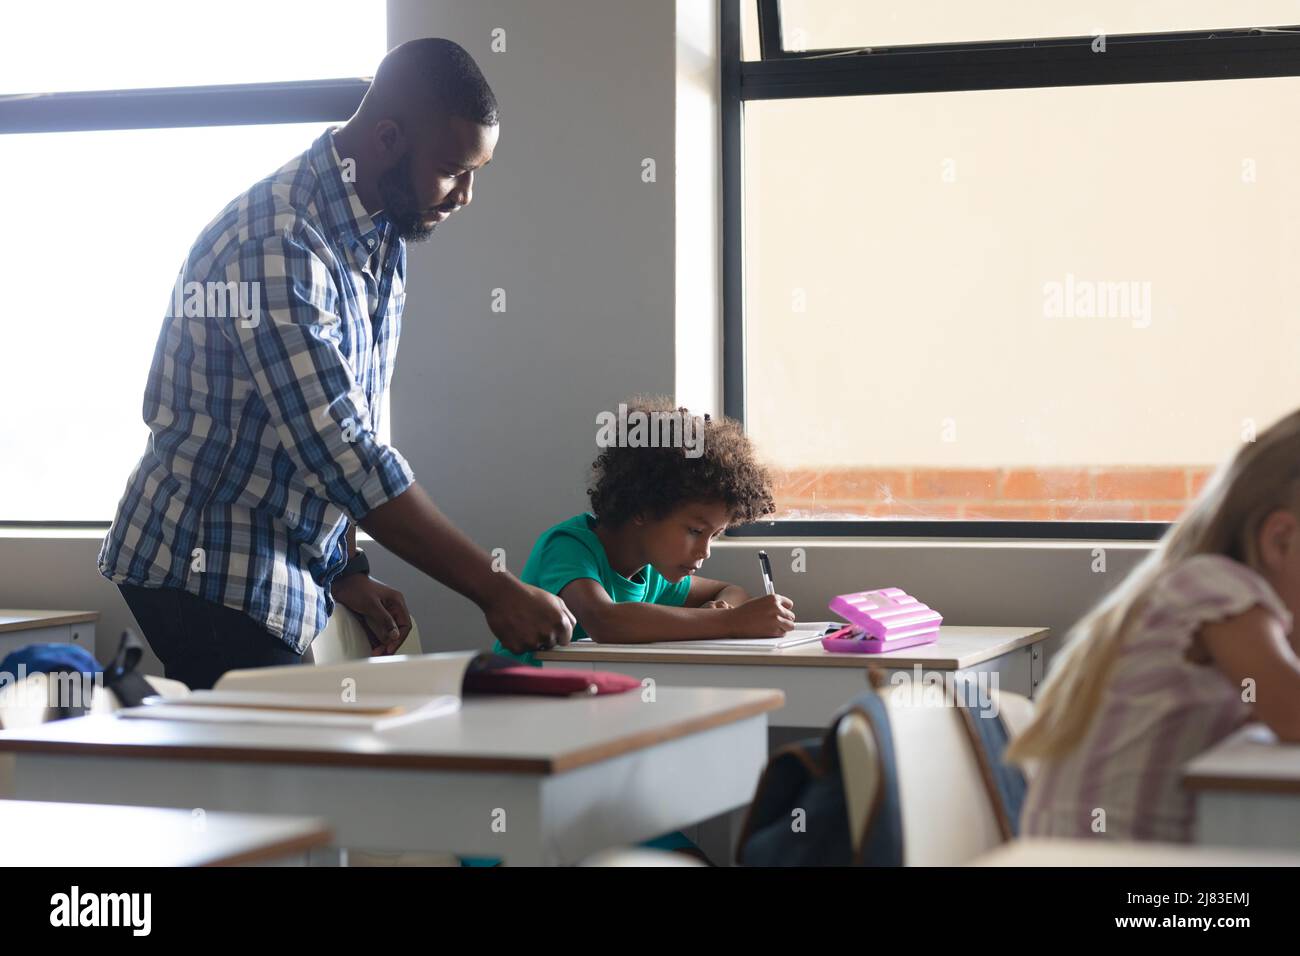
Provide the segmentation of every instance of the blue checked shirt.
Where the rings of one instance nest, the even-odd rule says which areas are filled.
[[[142,410],[151,433],[143,456],[131,476],[99,555],[99,571],[114,582],[181,589],[248,614],[300,654],[325,625],[333,607],[328,584],[346,562],[346,526],[407,489],[414,477],[404,458],[377,437],[382,402],[391,380],[404,302],[405,244],[381,215],[369,217],[356,194],[327,130],[308,150],[231,202],[199,235],[181,271],[155,350]]]

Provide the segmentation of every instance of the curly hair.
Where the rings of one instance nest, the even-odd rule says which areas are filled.
[[[684,434],[688,418],[694,421],[695,434],[702,439],[702,454],[691,458],[686,447],[633,447],[616,443],[603,449],[593,463],[588,490],[592,511],[600,523],[616,527],[643,513],[660,519],[684,503],[696,501],[721,501],[733,515],[733,523],[748,523],[774,511],[770,473],[757,459],[752,444],[736,420],[696,416],[661,396],[636,396],[626,405],[629,423],[634,412],[642,412],[652,422],[652,415],[680,415]]]

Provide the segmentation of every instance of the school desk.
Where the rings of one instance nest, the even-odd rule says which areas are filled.
[[[1198,844],[1300,850],[1300,745],[1280,743],[1272,732],[1259,723],[1242,728],[1185,766],[1182,785],[1195,794],[1197,808],[1196,839]]]
[[[15,755],[15,797],[48,801],[70,795],[83,802],[319,816],[328,820],[336,847],[500,857],[515,864],[567,864],[609,847],[635,844],[748,804],[767,757],[767,714],[781,706],[782,694],[772,690],[657,687],[652,691],[582,698],[468,697],[458,713],[386,732],[131,719],[109,716],[76,718],[0,734],[0,752]]]
[[[537,654],[544,666],[612,671],[654,681],[657,686],[773,687],[785,694],[785,706],[770,719],[778,727],[825,728],[837,710],[866,687],[866,669],[873,665],[883,670],[886,680],[915,679],[919,666],[921,679],[943,680],[945,675],[967,676],[991,686],[996,674],[996,689],[1031,696],[1043,677],[1044,656],[1043,643],[1050,635],[1048,628],[964,627],[943,625],[936,643],[880,654],[830,653],[816,642],[778,651],[740,651],[675,648],[668,642],[654,645],[616,645],[582,641]]]
[[[72,643],[82,647],[93,656],[96,651],[95,631],[99,616],[98,612],[86,611],[36,610],[26,609],[0,609],[0,659],[11,651],[30,644],[43,643]]]
[[[209,812],[199,809],[110,806],[76,803],[0,800],[0,831],[5,834],[5,847],[0,862],[5,867],[220,866],[305,862],[311,850],[328,845],[331,834],[323,819]]]

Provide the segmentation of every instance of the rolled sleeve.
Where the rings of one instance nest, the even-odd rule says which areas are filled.
[[[375,432],[367,398],[341,348],[337,289],[323,260],[290,234],[243,242],[225,270],[225,280],[257,284],[248,300],[259,304],[252,317],[224,319],[219,326],[244,362],[254,387],[266,407],[281,446],[297,468],[307,488],[344,510],[355,522],[364,518],[370,511],[404,492],[414,481],[412,470],[397,450],[381,442]]]

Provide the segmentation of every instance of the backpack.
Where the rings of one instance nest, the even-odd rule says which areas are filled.
[[[45,721],[81,716],[89,712],[96,685],[101,681],[104,689],[113,692],[117,708],[136,706],[146,697],[157,693],[137,667],[143,655],[143,644],[128,630],[122,634],[117,652],[107,667],[102,667],[92,654],[79,645],[64,643],[31,644],[12,651],[0,661],[0,674],[7,675],[7,682],[15,681],[21,676],[43,674],[53,678],[63,678],[59,682],[47,685],[47,692],[52,698],[60,685],[67,687],[67,679],[80,679],[82,686],[74,701],[50,700],[43,716]]]
[[[893,740],[886,703],[873,689],[860,694],[837,716],[823,737],[788,745],[774,753],[760,779],[741,834],[736,861],[749,866],[901,866],[904,860],[902,818]],[[1027,785],[1022,772],[1002,760],[1010,736],[1000,716],[957,704],[1003,838],[1015,837]],[[858,851],[854,851],[838,742],[839,725],[851,712],[863,715],[874,738],[877,787]]]
[[[902,824],[892,737],[886,705],[873,690],[860,694],[837,716],[823,737],[784,746],[772,756],[760,779],[741,834],[736,861],[748,866],[897,866],[903,865]],[[861,847],[854,854],[838,745],[838,731],[841,721],[855,711],[865,718],[877,743],[878,777],[875,804],[871,809]]]

